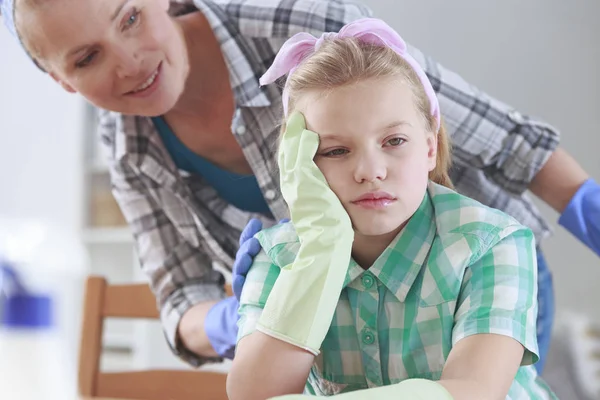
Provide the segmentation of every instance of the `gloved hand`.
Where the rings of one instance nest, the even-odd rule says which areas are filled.
[[[235,296],[239,302],[246,276],[253,262],[254,257],[260,252],[261,248],[259,241],[254,237],[256,233],[262,230],[262,221],[255,219],[251,219],[246,226],[241,234],[239,242],[240,244],[233,267],[232,288]],[[289,222],[289,219],[280,219],[279,224]]]
[[[600,186],[592,179],[588,179],[579,189],[573,197],[559,218],[558,223],[570,232],[599,256],[600,256]]]
[[[257,233],[262,229],[262,221],[255,219],[251,219],[242,232],[239,240],[240,246],[237,252],[232,271],[232,287],[234,295],[220,301],[213,306],[207,314],[205,321],[205,330],[211,344],[217,353],[222,357],[233,359],[238,331],[237,322],[239,318],[238,312],[239,304],[239,300],[246,277],[254,258],[259,252],[261,248],[259,242],[254,236]],[[278,222],[280,223],[287,222],[287,218]]]
[[[239,304],[235,296],[230,296],[218,302],[209,309],[204,322],[205,331],[212,346],[219,356],[230,359],[233,359],[238,331],[237,322],[239,318],[238,312]]]
[[[240,246],[233,266],[232,287],[235,297],[239,301],[243,286],[245,282],[246,276],[252,264],[254,258],[260,251],[261,247],[259,241],[253,236],[257,233],[262,230],[262,221],[255,219],[251,219],[241,233],[239,242]]]
[[[258,321],[257,329],[266,334],[317,354],[329,328],[339,299],[349,264],[354,234],[349,216],[313,160],[319,144],[319,138],[317,134],[306,129],[303,115],[297,112],[289,117],[279,150],[280,183],[282,194],[290,210],[291,219],[300,240],[300,247],[295,262],[282,268]]]
[[[423,379],[409,379],[392,385],[366,389],[330,396],[327,399],[340,400],[369,400],[373,399],[384,400],[394,400],[398,399],[407,400],[453,400],[453,398],[447,390],[437,382]],[[268,400],[306,400],[310,396],[298,395],[285,395],[271,398]]]

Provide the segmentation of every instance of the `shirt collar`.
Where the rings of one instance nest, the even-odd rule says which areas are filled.
[[[194,0],[194,4],[204,15],[208,21],[219,43],[229,71],[231,86],[238,106],[245,107],[267,107],[271,105],[271,101],[264,90],[259,86],[259,78],[265,71],[263,66],[258,60],[256,55],[251,46],[235,24],[220,6],[210,1]]]
[[[436,228],[433,205],[428,190],[419,207],[405,226],[369,269],[365,271],[352,259],[346,278],[344,286],[351,286],[358,276],[368,271],[376,277],[399,301],[404,302],[411,288],[427,259],[436,233]]]

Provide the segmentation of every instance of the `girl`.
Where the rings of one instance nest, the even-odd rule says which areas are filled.
[[[368,398],[494,399],[555,398],[538,376],[533,365],[538,359],[535,316],[537,311],[536,256],[533,233],[509,216],[454,192],[448,174],[450,151],[436,96],[424,72],[407,52],[403,40],[381,20],[362,19],[345,26],[338,34],[325,34],[318,39],[308,34],[299,34],[287,41],[263,79],[264,84],[288,73],[283,98],[285,120],[279,154],[282,193],[290,209],[292,222],[262,231],[257,236],[262,248],[249,272],[241,297],[238,345],[228,383],[230,399],[261,399],[303,392],[349,399]]]

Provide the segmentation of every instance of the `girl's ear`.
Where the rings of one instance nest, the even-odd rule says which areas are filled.
[[[431,133],[427,135],[427,143],[428,151],[427,155],[428,161],[428,168],[429,172],[433,171],[436,167],[437,163],[438,139],[438,135]]]

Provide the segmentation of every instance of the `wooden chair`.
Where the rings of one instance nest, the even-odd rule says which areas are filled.
[[[109,285],[103,277],[91,276],[87,279],[86,286],[79,365],[79,394],[85,398],[99,397],[138,400],[226,400],[226,374],[213,372],[178,370],[153,370],[126,372],[100,372],[100,365],[104,319],[109,317],[118,318],[159,319],[155,298],[147,284]],[[226,290],[231,293],[229,286]]]

